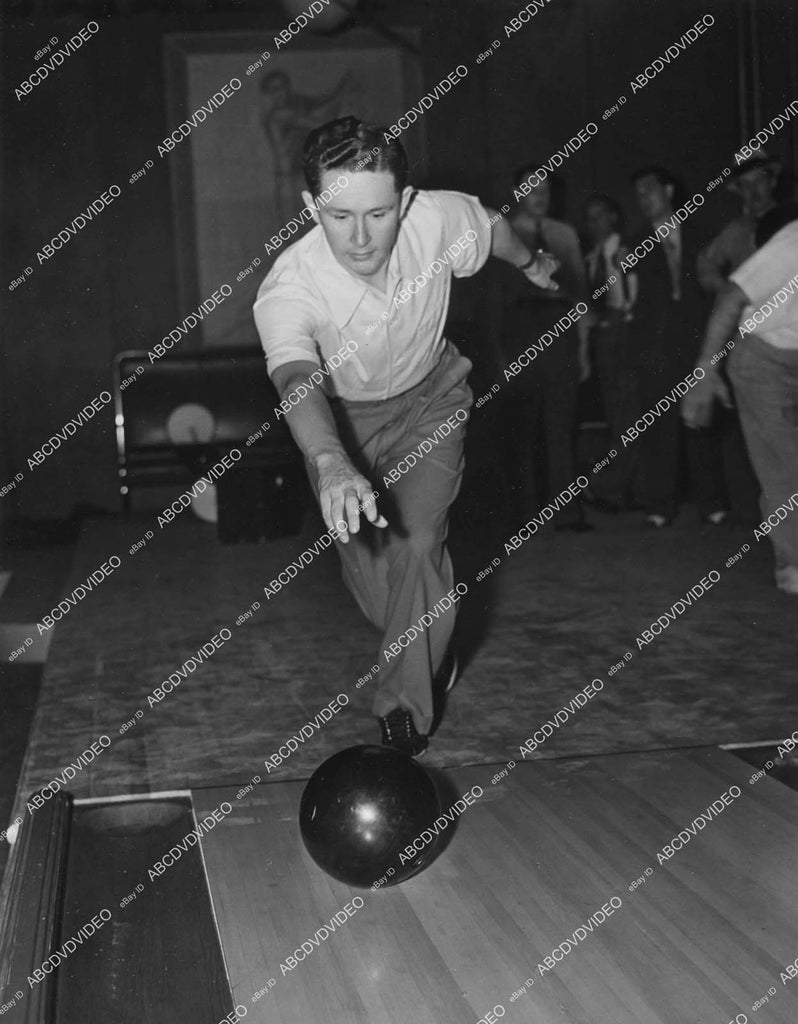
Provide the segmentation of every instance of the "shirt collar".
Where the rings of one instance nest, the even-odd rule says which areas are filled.
[[[613,232],[603,241],[602,246],[605,256],[610,257],[616,254],[620,246],[620,234],[617,232]]]
[[[320,223],[315,229],[319,234],[319,246],[312,271],[317,286],[321,291],[328,306],[337,327],[342,328],[349,322],[363,300],[371,291],[367,284],[352,274],[338,262],[330,247]],[[387,301],[390,302],[396,286],[403,276],[399,258],[399,242],[402,230],[402,221],[400,226],[396,241],[389,258],[387,282]],[[401,209],[403,215],[412,189],[408,186],[403,193]]]
[[[347,271],[336,259],[328,243],[322,227],[318,225],[315,230],[319,232],[319,241],[318,260],[312,270],[316,286],[322,293],[337,327],[342,328],[349,322],[368,291],[366,284]]]

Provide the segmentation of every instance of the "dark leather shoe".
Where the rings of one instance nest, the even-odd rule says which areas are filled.
[[[428,737],[417,732],[410,712],[403,708],[395,708],[385,716],[379,718],[382,734],[382,744],[393,748],[414,757],[420,756],[426,751],[428,744]]]

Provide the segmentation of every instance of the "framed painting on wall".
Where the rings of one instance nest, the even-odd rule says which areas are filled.
[[[251,309],[258,286],[280,252],[266,253],[265,244],[303,210],[301,151],[308,131],[325,121],[349,114],[390,126],[423,92],[419,60],[410,49],[384,40],[369,30],[355,29],[332,40],[312,36],[297,38],[287,49],[275,52],[273,36],[262,33],[210,33],[166,36],[167,120],[173,130],[186,123],[190,130],[170,154],[181,309],[188,314],[226,283],[233,292],[182,341],[182,349],[258,345]],[[423,176],[427,161],[423,123],[404,141],[415,176]],[[304,223],[292,241],[312,227]],[[204,107],[207,116],[188,120]]]

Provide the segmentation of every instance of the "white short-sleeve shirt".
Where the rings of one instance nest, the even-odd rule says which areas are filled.
[[[783,227],[763,246],[730,275],[730,279],[745,293],[750,302],[741,315],[740,325],[747,333],[749,324],[753,319],[755,326],[750,332],[776,348],[798,350],[798,219]]]
[[[385,295],[348,271],[335,258],[319,224],[290,246],[276,261],[259,288],[253,310],[270,375],[277,366],[299,360],[313,362],[325,369],[326,393],[354,401],[383,400],[406,391],[422,381],[438,363],[445,345],[443,334],[452,276],[465,277],[477,273],[489,256],[492,232],[488,215],[476,197],[450,191],[415,191],[407,188],[403,196],[403,209],[409,201],[388,264],[387,290]],[[350,354],[327,365],[331,357],[342,350]]]

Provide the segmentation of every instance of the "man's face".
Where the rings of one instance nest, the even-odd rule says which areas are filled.
[[[586,212],[585,224],[589,238],[594,243],[602,242],[610,236],[617,228],[615,215],[601,202],[596,202],[588,205]]]
[[[638,180],[635,185],[635,192],[641,213],[649,222],[654,223],[669,216],[672,212],[673,185],[663,185],[655,175],[646,175]]]
[[[759,218],[774,205],[774,179],[772,173],[769,169],[759,167],[747,171],[738,178],[736,184],[736,189],[743,199],[743,206],[746,213],[755,218]]]
[[[364,171],[357,172],[345,171],[348,183],[331,201],[320,208],[318,216],[328,243],[337,261],[353,274],[366,280],[374,279],[387,264],[398,233],[401,202],[401,193],[397,191],[394,176],[390,171]],[[320,183],[320,193],[337,180],[340,171],[324,171]],[[312,198],[309,192],[303,192],[303,198],[309,205]]]
[[[520,200],[521,207],[528,216],[534,219],[539,220],[547,215],[550,203],[551,192],[548,180],[542,180],[538,179],[538,184],[533,186],[531,192]]]

